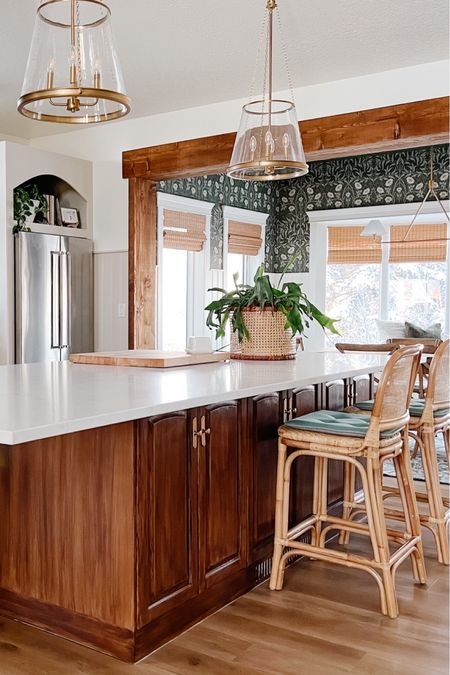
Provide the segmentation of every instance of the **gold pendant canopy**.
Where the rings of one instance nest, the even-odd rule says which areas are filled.
[[[292,101],[273,99],[273,14],[277,7],[276,0],[267,0],[266,68],[264,72],[263,94],[261,100],[254,100],[243,107],[240,124],[227,173],[231,178],[256,181],[284,180],[301,176],[308,172],[308,166],[305,158],[291,86]],[[266,83],[268,83],[268,90],[266,93]]]
[[[126,92],[120,66],[115,48],[111,25],[111,11],[103,0],[43,0],[37,10],[33,36],[22,91],[17,106],[21,114],[34,120],[73,124],[81,124],[108,121],[122,117],[130,112],[131,104]]]

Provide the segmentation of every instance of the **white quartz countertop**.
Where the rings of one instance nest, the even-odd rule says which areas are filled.
[[[248,362],[238,361],[165,369],[131,368],[72,364],[68,362],[5,366],[0,366],[0,443],[11,445],[179,410],[298,387],[381,370],[387,356],[375,354],[342,355],[336,352],[301,352],[294,361],[272,362]]]

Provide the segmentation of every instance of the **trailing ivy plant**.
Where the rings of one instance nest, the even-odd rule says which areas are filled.
[[[13,234],[22,231],[30,232],[32,230],[25,224],[28,217],[40,214],[44,217],[48,209],[46,200],[34,183],[29,185],[18,187],[14,189],[14,218],[16,222],[13,228]],[[39,202],[34,206],[33,201]]]
[[[222,297],[213,301],[205,308],[208,312],[206,323],[210,329],[216,329],[216,338],[224,337],[227,324],[231,319],[232,330],[236,332],[239,342],[250,338],[243,314],[243,310],[254,308],[272,308],[273,312],[278,311],[283,313],[286,319],[285,330],[291,329],[294,336],[303,334],[305,329],[309,327],[311,320],[315,320],[324,328],[335,334],[339,334],[335,326],[335,321],[326,316],[310,302],[302,289],[302,285],[295,282],[286,282],[281,285],[284,275],[284,271],[276,288],[273,286],[268,275],[264,273],[264,265],[260,265],[255,275],[253,286],[237,283],[237,274],[234,278],[235,289],[229,292],[221,288],[210,288],[209,291],[222,293]],[[292,260],[287,264],[290,267]]]

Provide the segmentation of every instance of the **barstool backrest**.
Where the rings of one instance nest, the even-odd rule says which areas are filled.
[[[432,359],[429,372],[429,377],[426,398],[427,407],[431,407],[430,412],[438,410],[442,410],[450,407],[450,339],[442,343],[437,349]]]
[[[409,407],[415,380],[420,362],[422,346],[416,344],[399,348],[391,355],[382,372],[373,407],[370,426],[366,439],[374,442],[381,432],[391,430],[403,428],[409,421]]]

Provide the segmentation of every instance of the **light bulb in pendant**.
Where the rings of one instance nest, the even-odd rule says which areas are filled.
[[[257,142],[255,137],[251,135],[250,142],[251,160],[252,161],[254,160],[254,156],[257,148]]]
[[[265,136],[266,152],[267,157],[270,158],[273,154],[275,147],[275,145],[273,137],[271,132],[267,131]]]
[[[290,144],[290,139],[289,134],[285,132],[283,135],[283,139],[282,140],[284,151],[285,159],[288,159],[288,151]]]

